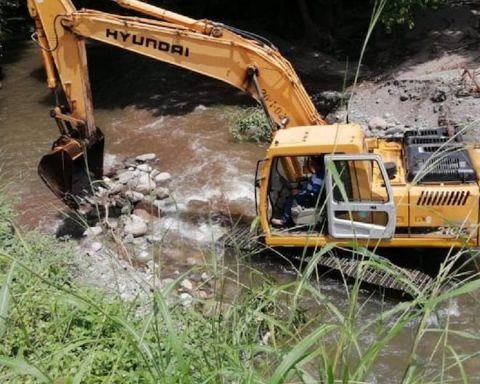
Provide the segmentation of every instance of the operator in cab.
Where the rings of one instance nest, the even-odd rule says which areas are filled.
[[[324,183],[325,173],[324,155],[310,157],[309,161],[309,165],[312,171],[312,174],[300,183],[300,187],[292,189],[291,194],[286,200],[284,205],[282,214],[280,218],[272,218],[271,222],[274,227],[285,227],[293,226],[294,224],[292,220],[292,207],[296,204],[306,208],[311,208],[316,206]]]

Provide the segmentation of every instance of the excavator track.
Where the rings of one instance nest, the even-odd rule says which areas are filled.
[[[431,284],[433,280],[430,276],[418,270],[399,267],[391,264],[387,259],[375,255],[375,262],[382,260],[392,266],[387,270],[381,269],[368,265],[368,259],[360,259],[344,257],[330,256],[323,256],[318,259],[318,264],[329,269],[337,271],[343,275],[353,279],[359,279],[363,282],[374,286],[407,293],[412,297],[417,296],[419,292],[425,292]]]
[[[375,255],[374,259],[366,257],[361,258],[349,257],[340,257],[333,254],[318,257],[317,263],[319,266],[340,274],[342,277],[356,280],[360,278],[361,282],[369,285],[390,290],[403,292],[413,298],[426,291],[431,286],[433,281],[432,277],[419,270],[400,267],[391,263],[388,259]],[[223,247],[243,251],[255,256],[268,250],[263,243],[261,238],[252,234],[249,228],[240,228],[233,228],[230,232],[219,239],[218,244]],[[303,263],[308,263],[312,257],[299,257],[294,254],[290,254],[292,258]]]

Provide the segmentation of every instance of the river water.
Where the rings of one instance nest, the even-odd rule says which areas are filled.
[[[181,213],[163,222],[161,231],[168,230],[172,235],[171,246],[165,251],[171,254],[165,260],[172,271],[202,258],[203,254],[197,245],[211,243],[223,233],[224,228],[209,212],[218,211],[245,214],[247,218],[254,216],[253,174],[257,160],[263,156],[266,147],[253,143],[235,143],[228,132],[228,113],[235,105],[252,103],[246,96],[227,86],[194,74],[116,50],[93,45],[89,50],[92,86],[97,125],[104,131],[106,138],[106,164],[112,164],[130,156],[151,152],[157,155],[156,167],[173,175],[170,187],[175,198],[175,209]],[[51,234],[66,210],[43,184],[37,175],[36,167],[40,158],[47,150],[59,133],[48,113],[53,104],[53,98],[46,87],[39,51],[33,42],[21,42],[10,53],[4,67],[5,77],[0,94],[0,167],[2,184],[15,203],[19,223],[27,228],[35,228]],[[417,325],[412,322],[386,348],[373,368],[372,383],[395,383],[400,381],[403,366],[410,352]],[[478,335],[480,330],[479,295],[458,297],[443,307],[429,319],[432,328],[448,322],[450,328]],[[360,302],[364,302],[359,314],[360,323],[370,321],[382,310],[393,306],[397,301],[373,296],[367,291],[362,291]],[[287,282],[296,278],[292,267],[270,259],[253,261],[253,265],[280,282]],[[326,296],[341,309],[347,309],[348,295],[342,282],[332,279],[324,279],[319,287]],[[424,370],[437,370],[442,362],[429,362],[428,356],[437,348],[438,334],[433,333],[425,336],[419,349],[418,365]],[[452,336],[448,341],[459,355],[480,353],[480,344],[476,341]],[[480,357],[467,360],[464,367],[472,383],[480,381]],[[361,338],[366,343],[377,336],[374,331],[370,331]],[[445,373],[448,378],[459,378],[459,370]],[[310,311],[316,311],[319,303],[309,303]],[[239,278],[248,281],[248,271]]]

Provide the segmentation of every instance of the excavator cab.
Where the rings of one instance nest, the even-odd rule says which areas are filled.
[[[38,172],[41,178],[53,193],[63,200],[69,207],[76,208],[78,205],[78,197],[92,194],[95,180],[101,179],[103,172],[104,138],[103,134],[98,127],[94,139],[89,144],[86,140],[75,138],[64,133],[54,142],[51,151],[43,156],[38,167]]]

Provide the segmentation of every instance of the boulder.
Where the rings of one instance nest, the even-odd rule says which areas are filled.
[[[152,259],[152,255],[150,252],[146,251],[142,251],[138,253],[135,253],[133,257],[135,261],[143,263],[145,263],[151,260]]]
[[[124,222],[125,224],[124,229],[124,233],[127,235],[131,235],[135,237],[143,236],[147,233],[148,229],[146,222],[140,217],[136,215],[133,214],[128,217],[126,217]]]
[[[166,172],[162,172],[155,176],[155,182],[160,183],[164,183],[168,182],[171,178],[171,177],[170,173]]]
[[[142,201],[138,202],[135,206],[136,209],[142,209],[144,210],[151,215],[155,216],[156,217],[160,217],[161,213],[161,209],[160,208],[156,203],[158,200],[155,199],[150,196],[146,196]]]
[[[388,123],[382,118],[377,116],[372,118],[368,121],[368,125],[369,129],[374,130],[383,130],[387,129],[388,125]]]
[[[193,301],[193,296],[188,293],[184,292],[179,295],[180,303],[185,307],[187,307],[191,305]]]
[[[145,194],[145,193],[149,193],[156,188],[156,184],[154,180],[148,174],[141,172],[139,172],[136,176],[136,177],[130,179],[127,184],[129,188],[133,189],[134,191],[139,192]]]
[[[134,236],[131,234],[126,234],[123,238],[123,240],[122,240],[124,244],[129,244],[133,243],[134,239]]]
[[[86,229],[83,234],[83,236],[91,237],[95,237],[100,235],[103,231],[102,227],[98,226],[94,226]]]
[[[144,162],[151,161],[155,160],[156,156],[156,154],[152,153],[147,153],[145,154],[144,154],[136,156],[136,161],[140,162]]]
[[[133,212],[133,214],[139,217],[145,221],[145,222],[149,222],[152,218],[152,214],[151,216],[146,210],[139,208],[135,208]]]
[[[150,235],[146,237],[147,242],[151,244],[158,244],[162,243],[163,239],[164,239],[163,236],[154,235]]]
[[[133,170],[127,170],[117,174],[117,179],[118,183],[124,184],[124,185],[129,183],[131,180],[136,178],[139,173],[137,171]]]
[[[144,164],[140,164],[137,166],[137,170],[144,172],[150,172],[154,169],[148,164],[142,163]]]
[[[103,246],[102,243],[98,242],[95,242],[91,244],[90,248],[93,252],[97,252],[101,250]]]
[[[124,193],[125,197],[127,197],[132,203],[136,203],[144,199],[145,198],[144,194],[136,191],[133,191],[129,190]]]
[[[181,287],[186,290],[190,291],[193,290],[193,283],[188,279],[184,279],[181,283]]]
[[[156,195],[158,199],[162,200],[168,198],[170,195],[169,189],[164,187],[160,187],[156,189]]]

